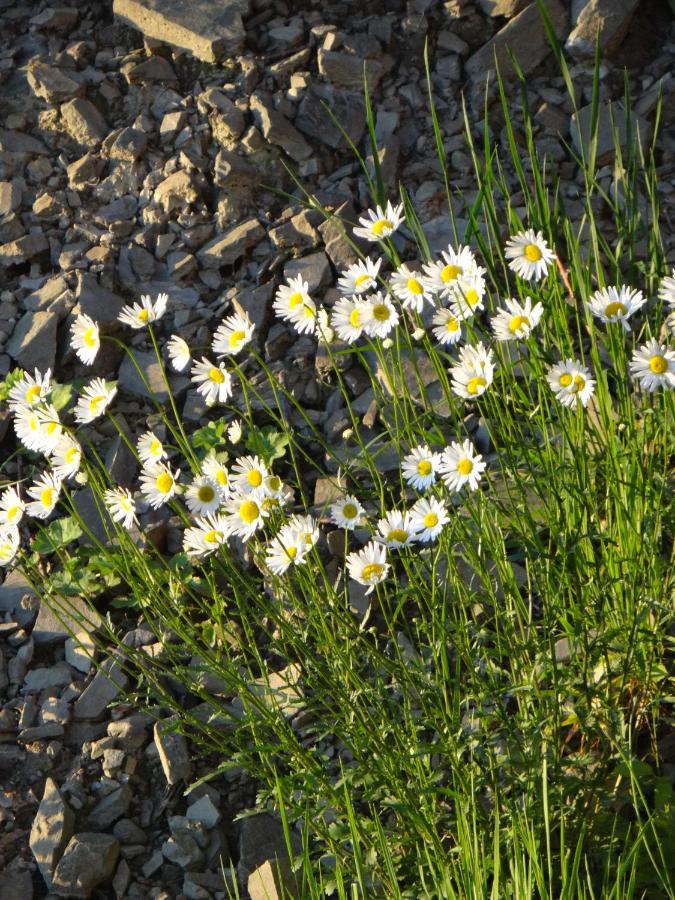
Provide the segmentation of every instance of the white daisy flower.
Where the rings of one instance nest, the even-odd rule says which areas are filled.
[[[260,489],[263,497],[270,500],[275,500],[279,501],[281,505],[286,505],[289,500],[293,497],[292,489],[288,486],[284,484],[279,476],[269,473],[264,479]]]
[[[250,342],[254,332],[254,326],[247,315],[234,314],[224,319],[217,329],[213,337],[212,350],[218,356],[236,355],[244,346]]]
[[[287,523],[281,528],[276,537],[271,540],[266,548],[266,566],[276,575],[283,575],[291,565],[305,564],[308,547],[302,532],[292,527]]]
[[[390,568],[386,560],[387,556],[387,549],[384,545],[371,540],[363,549],[348,554],[346,560],[349,576],[360,584],[368,586],[367,594],[371,593],[375,586],[386,578]]]
[[[437,498],[422,498],[415,503],[410,511],[411,523],[415,533],[415,541],[428,542],[434,540],[440,533],[446,523],[450,522],[446,507]]]
[[[212,477],[201,475],[195,478],[185,492],[185,500],[189,510],[193,515],[204,516],[217,512],[223,501],[223,495],[217,482]]]
[[[289,279],[288,283],[279,287],[276,292],[273,307],[276,316],[284,320],[289,321],[295,316],[300,308],[307,304],[314,304],[309,294],[308,283],[303,280],[301,276]]]
[[[85,387],[77,402],[74,412],[75,420],[81,424],[86,424],[94,420],[103,414],[117,392],[116,386],[108,386],[102,378],[95,378]]]
[[[195,525],[186,529],[183,536],[183,549],[190,556],[202,557],[211,554],[226,542],[228,535],[228,529],[226,517],[217,513],[196,519]]]
[[[461,348],[459,361],[450,370],[452,381],[451,387],[454,393],[465,399],[475,399],[484,393],[492,382],[494,374],[493,350],[485,348],[481,342],[475,346],[465,346]]]
[[[314,301],[311,300],[297,309],[291,317],[290,322],[299,334],[314,334],[317,329],[318,318],[322,310],[318,310]]]
[[[3,491],[0,495],[0,525],[17,526],[23,517],[26,505],[21,496],[18,487],[14,486],[10,486]]]
[[[128,530],[138,523],[136,512],[136,505],[133,496],[129,490],[121,487],[115,487],[105,491],[104,496],[104,502],[110,516],[113,521],[121,523],[124,528]]]
[[[518,233],[508,240],[505,247],[505,256],[509,261],[508,265],[516,274],[525,279],[538,281],[545,277],[550,264],[555,260],[555,254],[548,246],[541,231],[535,232],[532,228]]]
[[[175,496],[179,490],[178,479],[180,475],[180,469],[173,472],[167,464],[158,463],[143,469],[140,478],[141,493],[150,506],[156,509]]]
[[[354,227],[353,231],[356,236],[372,242],[383,240],[388,237],[399,228],[404,220],[403,209],[403,203],[394,207],[389,200],[384,211],[379,204],[374,210],[369,209],[365,215],[359,218],[360,227]]]
[[[442,259],[427,264],[423,267],[427,281],[428,289],[434,293],[438,293],[444,296],[450,295],[454,289],[459,279],[471,279],[476,276],[483,276],[486,270],[479,267],[472,251],[468,247],[460,245],[456,250],[450,244],[446,251],[442,251],[441,255]]]
[[[416,538],[411,516],[409,512],[400,512],[396,510],[391,510],[386,513],[384,517],[379,520],[375,537],[376,541],[386,544],[388,549],[398,549],[414,542]]]
[[[170,358],[171,364],[175,371],[180,372],[184,371],[189,365],[191,361],[191,355],[189,346],[184,339],[179,336],[174,334],[169,339],[166,344],[166,348]]]
[[[409,308],[419,313],[423,310],[425,301],[432,303],[433,299],[432,293],[428,290],[424,278],[419,273],[412,270],[406,265],[401,265],[392,275],[390,279],[390,287],[395,296],[401,301],[404,308]]]
[[[145,327],[150,323],[156,321],[162,317],[166,310],[168,299],[168,294],[159,294],[156,301],[154,303],[149,295],[142,295],[140,304],[136,303],[124,306],[118,317],[119,321],[137,330]]]
[[[466,483],[472,491],[477,489],[482,473],[486,467],[481,455],[475,452],[475,448],[471,441],[467,439],[461,443],[453,442],[442,452],[439,470],[443,481],[448,488],[453,491],[459,491]]]
[[[20,542],[20,533],[18,527],[11,525],[3,524],[0,528],[0,566],[6,566],[13,560],[19,548]]]
[[[51,456],[51,460],[52,468],[56,476],[61,480],[74,477],[80,470],[82,455],[82,448],[78,441],[68,434],[64,433],[56,445]]]
[[[331,521],[339,527],[346,528],[351,530],[355,528],[359,525],[364,514],[364,510],[357,498],[352,495],[347,495],[330,505],[329,513]]]
[[[425,490],[435,482],[440,460],[439,454],[431,451],[427,445],[419,445],[411,450],[404,459],[402,463],[402,478],[416,490]]]
[[[203,474],[214,480],[218,485],[221,491],[222,496],[225,497],[229,494],[230,488],[230,476],[227,468],[225,464],[216,458],[215,451],[211,451],[207,457],[203,461],[201,466]]]
[[[539,323],[544,311],[542,303],[536,303],[533,307],[531,298],[527,297],[524,304],[515,299],[504,299],[505,309],[500,309],[492,319],[490,324],[497,340],[504,341],[522,340],[528,337],[534,327]]]
[[[438,342],[443,345],[454,344],[460,341],[462,336],[461,321],[454,313],[451,309],[443,308],[439,308],[435,313],[432,319],[432,331]]]
[[[381,265],[382,260],[373,261],[369,256],[349,266],[338,280],[338,288],[341,293],[348,296],[361,294],[377,287],[377,278]]]
[[[145,431],[137,440],[136,446],[139,457],[143,465],[146,466],[157,463],[168,456],[160,439],[151,431]]]
[[[658,298],[669,305],[675,305],[675,267],[673,267],[671,276],[664,277],[660,284],[658,292]]]
[[[652,338],[635,351],[629,365],[631,376],[638,380],[641,388],[653,392],[661,387],[671,389],[675,387],[675,351],[659,344],[657,340]]]
[[[310,515],[292,515],[287,522],[288,527],[299,532],[308,550],[315,546],[320,537],[320,532],[317,521]]]
[[[203,356],[201,361],[195,362],[191,369],[191,379],[197,390],[206,400],[207,405],[211,406],[217,403],[225,403],[232,394],[232,378],[222,362],[216,366]]]
[[[21,407],[33,408],[43,403],[49,394],[51,389],[50,379],[52,370],[48,369],[42,375],[36,367],[34,377],[25,372],[22,377],[9,391],[8,404],[9,409],[15,412]]]
[[[231,444],[236,444],[240,442],[243,434],[243,428],[241,420],[235,419],[228,425],[227,430],[228,439]]]
[[[243,493],[251,493],[262,489],[265,479],[271,474],[268,468],[262,460],[257,456],[247,456],[236,459],[232,467],[232,480],[237,490]]]
[[[54,509],[58,501],[61,488],[61,480],[51,473],[44,473],[27,491],[29,497],[31,497],[33,502],[26,504],[26,514],[32,517],[43,519],[47,519]]]
[[[478,310],[482,309],[485,295],[485,282],[481,274],[459,278],[453,285],[452,290],[446,295],[451,298],[453,311],[460,320],[470,319]]]
[[[225,520],[228,534],[239,536],[243,541],[248,540],[259,529],[264,525],[264,519],[268,513],[259,495],[247,494],[237,492],[229,498]]]
[[[589,307],[592,313],[603,322],[608,323],[620,322],[625,331],[630,331],[630,326],[627,321],[631,315],[643,306],[646,301],[641,292],[624,285],[618,288],[614,287],[604,288],[594,292],[588,302]]]
[[[71,329],[71,344],[77,355],[80,360],[87,365],[93,364],[100,347],[100,338],[98,325],[87,315],[79,314],[72,324]]]
[[[549,385],[559,401],[566,407],[572,407],[580,403],[585,407],[594,391],[595,380],[591,378],[591,373],[583,364],[576,360],[568,359],[549,368],[547,379]]]
[[[367,297],[362,304],[363,331],[370,337],[386,338],[389,333],[398,323],[399,315],[388,296],[383,295],[380,291]]]
[[[319,343],[327,345],[332,343],[335,339],[335,333],[330,324],[328,311],[324,308],[319,308],[317,312],[316,321],[316,327],[317,339]]]
[[[37,410],[40,423],[40,435],[41,445],[39,449],[47,455],[52,453],[64,434],[63,426],[60,421],[58,413],[54,406],[50,404],[46,404]]]
[[[14,427],[18,438],[28,449],[48,455],[53,451],[63,432],[56,410],[51,406],[33,408],[19,407],[14,415]]]
[[[359,339],[363,333],[364,321],[363,302],[355,297],[349,298],[345,297],[339,299],[332,308],[331,317],[331,324],[339,339],[350,344]]]

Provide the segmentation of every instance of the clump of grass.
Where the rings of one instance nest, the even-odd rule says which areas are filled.
[[[68,388],[26,376],[7,385],[23,442],[47,455],[53,480],[31,489],[32,541],[20,549],[11,522],[3,529],[2,554],[19,564],[46,602],[59,608],[72,593],[139,610],[163,649],[152,657],[124,645],[123,663],[135,680],[137,698],[153,710],[173,709],[186,733],[223,760],[216,772],[239,766],[260,783],[259,804],[280,810],[287,828],[301,831],[305,848],[297,861],[303,897],[673,897],[670,879],[672,792],[659,745],[671,711],[666,660],[672,612],[672,497],[669,491],[675,354],[666,347],[664,310],[675,294],[662,260],[652,147],[616,147],[615,191],[604,193],[596,177],[597,79],[589,156],[582,155],[584,218],[576,227],[566,217],[559,182],[537,152],[522,79],[524,148],[519,146],[502,82],[499,86],[511,164],[518,175],[526,213],[518,216],[486,120],[482,147],[466,131],[479,195],[466,211],[467,229],[440,260],[433,256],[408,193],[386,208],[369,102],[374,213],[364,224],[378,253],[378,271],[356,269],[342,304],[326,312],[300,281],[279,289],[274,308],[291,326],[316,338],[346,424],[340,441],[331,441],[282,371],[255,351],[250,322],[239,314],[223,322],[210,349],[169,345],[174,368],[193,355],[193,382],[215,406],[210,425],[192,431],[170,394],[149,425],[133,441],[116,418],[112,386],[97,382],[76,402],[74,427],[59,420],[74,402]],[[112,484],[87,425],[104,411],[143,468],[131,491]],[[163,367],[159,336],[166,300],[148,298],[124,315],[128,325],[145,329]],[[77,511],[71,479],[88,483],[106,538]],[[91,362],[102,337],[96,325],[81,318],[74,328],[74,346]],[[374,403],[366,425],[348,372],[366,374]],[[451,184],[433,104],[432,117],[452,215]],[[416,261],[399,235],[404,226],[417,248]],[[176,684],[189,691],[190,703],[176,701]],[[573,83],[560,53],[560,67],[574,99]],[[23,505],[23,489],[2,508]],[[121,639],[111,616],[106,638]],[[599,209],[611,217],[611,241]],[[174,552],[160,538],[168,527]],[[356,223],[342,223],[347,240]]]

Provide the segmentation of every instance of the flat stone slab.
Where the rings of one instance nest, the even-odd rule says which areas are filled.
[[[227,56],[235,54],[243,48],[245,33],[242,16],[248,14],[250,0],[228,0],[215,4],[210,0],[192,0],[188,4],[182,0],[114,0],[113,12],[120,20],[142,32],[146,36],[184,49],[206,62],[218,62]]]

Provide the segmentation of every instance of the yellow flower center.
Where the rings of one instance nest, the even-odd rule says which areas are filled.
[[[446,327],[447,331],[452,333],[456,332],[459,328],[459,321],[455,317],[451,316],[446,320]]]
[[[51,421],[46,424],[45,428],[46,432],[49,436],[53,435],[55,431],[59,428],[59,423]]]
[[[365,283],[371,281],[371,276],[366,273],[362,273],[355,278],[354,283],[355,287],[359,287]]]
[[[460,276],[463,274],[463,269],[459,266],[451,264],[447,264],[442,270],[440,274],[441,280],[445,283],[456,280]]]
[[[38,418],[36,415],[32,415],[28,421],[29,429],[32,431],[37,431],[40,427],[40,423]]]
[[[425,515],[423,521],[425,528],[431,528],[437,526],[439,520],[437,513],[430,512]]]
[[[267,479],[266,486],[269,490],[274,492],[278,491],[281,487],[281,479],[277,476],[269,476]]]
[[[469,394],[474,395],[480,392],[479,389],[485,387],[487,383],[485,379],[481,376],[477,376],[469,380],[467,384],[467,391]]]
[[[308,304],[305,304],[303,308],[303,313],[306,318],[316,318],[316,309]]]
[[[538,262],[542,257],[542,253],[540,249],[537,245],[533,244],[527,244],[524,249],[524,254],[527,259],[532,262]]]
[[[349,323],[355,328],[361,328],[361,320],[360,313],[359,309],[354,308],[349,315]]]
[[[53,504],[54,496],[54,488],[48,487],[43,489],[40,495],[40,502],[45,508],[50,506]]]
[[[295,292],[289,296],[288,301],[290,309],[294,309],[298,306],[304,303],[304,295],[300,292]]]
[[[65,455],[65,459],[66,463],[70,464],[74,462],[78,458],[79,454],[79,449],[76,447],[71,447],[66,451]]]
[[[222,468],[217,471],[216,476],[217,483],[221,486],[227,486],[229,481],[227,472]]]
[[[142,323],[147,323],[149,320],[149,310],[144,308],[138,312],[138,320]]]
[[[237,330],[232,333],[229,338],[229,347],[233,348],[237,347],[240,342],[244,339],[246,335],[245,331],[241,330]]]
[[[204,542],[211,544],[217,544],[222,542],[224,538],[224,533],[216,529],[212,529],[204,534]]]
[[[422,460],[418,463],[417,468],[418,474],[422,476],[428,476],[432,471],[432,463],[428,460]]]
[[[417,295],[423,293],[423,288],[419,281],[414,278],[410,278],[407,282],[407,288],[410,293]]]
[[[383,571],[383,565],[374,562],[366,565],[363,569],[361,575],[362,579],[368,582],[379,577]]]
[[[343,507],[342,513],[344,518],[348,519],[352,519],[356,517],[358,513],[358,510],[355,504],[351,503],[346,503]]]
[[[156,487],[159,492],[163,494],[169,493],[172,489],[174,484],[174,480],[172,476],[169,472],[162,472],[156,479]]]
[[[262,483],[263,479],[263,475],[259,470],[255,469],[250,469],[247,474],[247,479],[248,483],[251,487],[255,488],[259,487]]]
[[[388,320],[390,316],[390,312],[388,306],[385,304],[377,304],[373,307],[372,312],[373,318],[378,321],[383,322]]]
[[[258,518],[260,510],[257,504],[251,500],[247,500],[240,505],[239,512],[240,517],[245,523],[250,525]]]
[[[569,387],[572,383],[572,375],[568,373],[565,373],[560,376],[559,380],[559,384],[563,387]]]
[[[574,391],[579,392],[583,390],[585,386],[586,382],[584,378],[580,374],[575,375],[573,380],[574,382]]]
[[[606,305],[604,312],[606,317],[610,318],[619,315],[624,315],[627,311],[627,307],[622,303],[618,301],[614,301]]]
[[[286,553],[290,559],[294,559],[297,554],[297,546],[292,545],[288,547],[283,547]]]
[[[655,355],[650,358],[649,364],[650,370],[655,374],[662,374],[667,371],[668,365],[666,358],[660,355]]]
[[[25,397],[26,401],[29,405],[39,399],[41,395],[41,387],[38,385],[32,385],[26,390]]]
[[[6,509],[6,521],[11,525],[16,519],[20,518],[22,511],[22,507],[16,504]]]
[[[470,287],[465,293],[465,298],[468,304],[472,307],[476,305],[479,301],[479,295],[476,289]]]
[[[217,384],[222,384],[225,380],[225,376],[223,372],[220,368],[212,367],[209,372],[209,379],[213,382]]]
[[[393,223],[389,220],[385,218],[382,218],[373,223],[372,228],[372,233],[381,238],[386,230],[390,230],[389,231],[393,229]]]
[[[160,456],[163,450],[161,442],[156,438],[151,441],[149,448],[149,451],[152,456]]]
[[[390,531],[387,536],[387,540],[391,542],[405,542],[408,537],[408,533],[404,529],[396,528]]]
[[[199,487],[197,494],[200,501],[207,503],[211,502],[215,496],[215,492],[213,488],[209,485],[203,485]]]
[[[104,395],[98,395],[91,398],[89,402],[89,409],[92,414],[96,414],[101,404],[105,402],[106,398]]]
[[[463,458],[458,462],[457,466],[457,470],[460,474],[464,476],[468,475],[472,472],[473,468],[473,462],[467,458]]]
[[[83,339],[85,344],[90,347],[94,347],[96,345],[98,337],[97,330],[95,327],[89,327],[84,334]]]
[[[530,322],[527,316],[518,315],[511,318],[509,324],[509,329],[512,334],[516,334],[522,327],[530,328]]]

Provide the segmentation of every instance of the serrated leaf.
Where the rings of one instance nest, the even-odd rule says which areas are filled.
[[[41,554],[45,554],[53,552],[58,549],[79,538],[82,533],[82,529],[76,520],[73,516],[68,516],[56,520],[41,531],[35,538],[33,542],[33,549]]]
[[[69,384],[56,384],[52,387],[51,394],[51,403],[57,411],[60,411],[69,405],[73,392],[73,387]]]
[[[290,441],[289,436],[282,432],[275,430],[271,425],[264,428],[252,430],[247,436],[246,447],[253,453],[259,456],[270,466],[275,460],[283,457],[286,452],[286,448]]]

